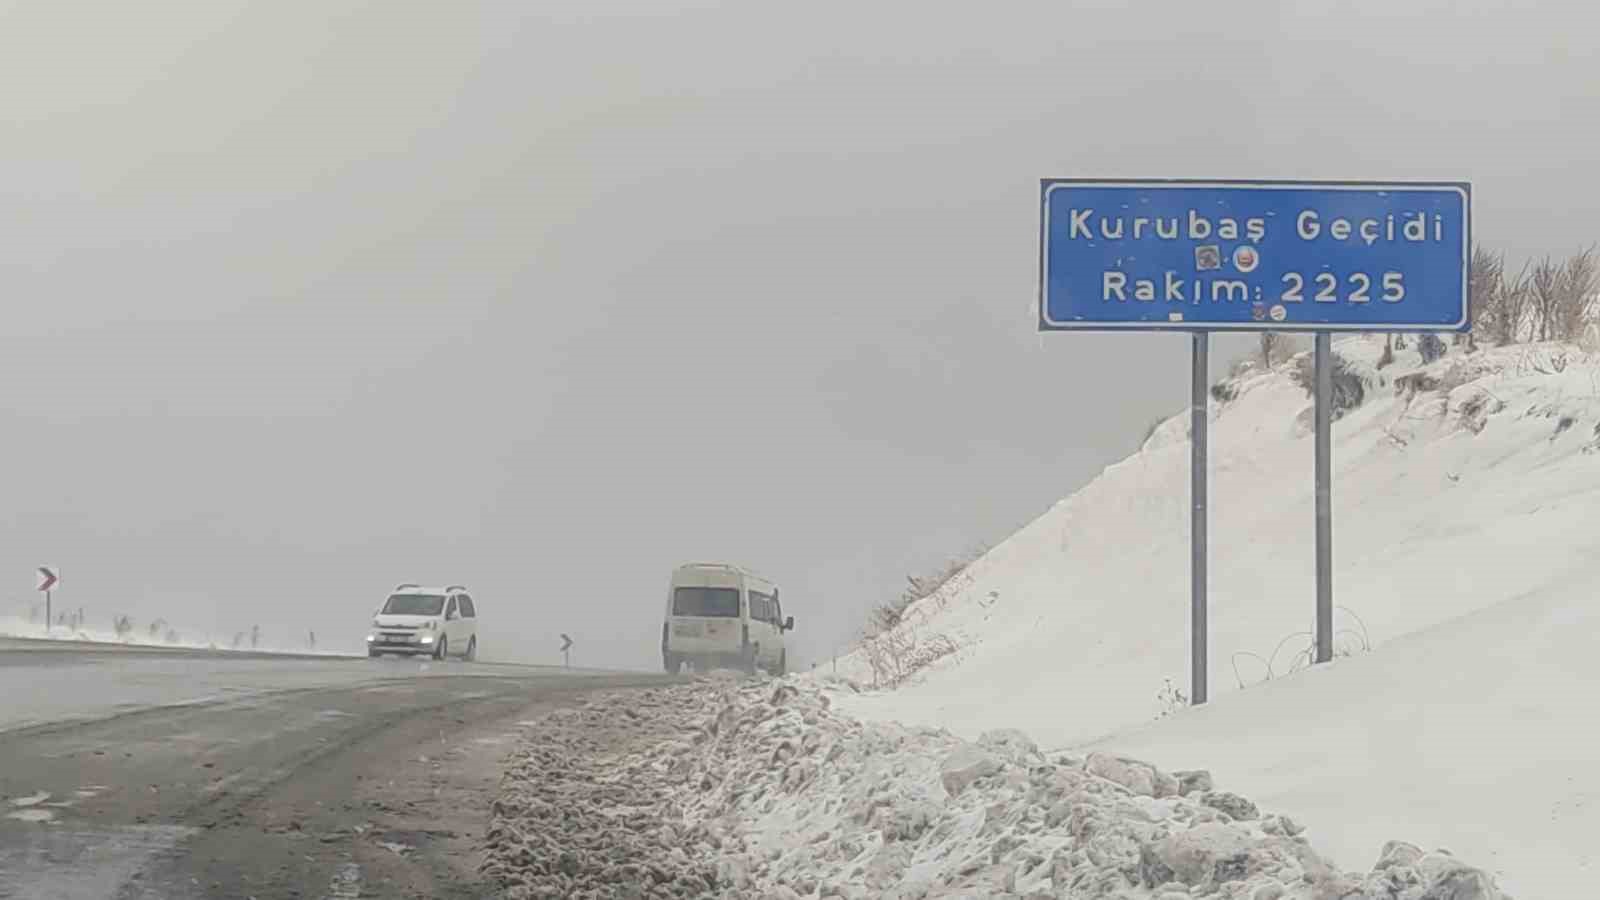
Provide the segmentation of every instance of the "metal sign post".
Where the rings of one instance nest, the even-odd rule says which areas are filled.
[[[1324,663],[1332,659],[1332,627],[1331,456],[1332,402],[1330,348],[1331,335],[1321,331],[1314,337],[1315,431],[1314,439],[1316,594],[1315,662]]]
[[[1191,682],[1196,705],[1207,700],[1207,466],[1208,334],[1214,331],[1314,333],[1316,593],[1316,661],[1332,659],[1331,428],[1333,416],[1331,333],[1462,332],[1469,330],[1470,187],[1467,183],[1049,179],[1041,182],[1039,331],[1184,331],[1193,332],[1191,552]]]
[[[566,634],[562,632],[561,636],[563,643],[561,650],[563,654],[564,662],[564,667],[570,668],[570,648],[573,644],[572,639]]]
[[[1191,522],[1191,703],[1198,705],[1207,701],[1208,641],[1207,580],[1207,510],[1208,488],[1207,480],[1209,357],[1209,333],[1201,331],[1193,335],[1191,426],[1192,481],[1191,488],[1192,517]]]

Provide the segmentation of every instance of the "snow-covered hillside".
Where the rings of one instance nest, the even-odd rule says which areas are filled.
[[[1206,766],[1247,794],[1308,822],[1342,865],[1366,864],[1391,837],[1448,848],[1497,870],[1514,895],[1568,896],[1588,883],[1593,851],[1581,836],[1600,833],[1600,805],[1583,774],[1600,754],[1600,735],[1586,721],[1600,682],[1600,663],[1588,649],[1600,633],[1592,599],[1600,578],[1600,360],[1576,348],[1541,344],[1451,354],[1425,367],[1412,346],[1380,370],[1381,339],[1351,338],[1334,344],[1364,396],[1334,427],[1334,545],[1337,646],[1355,654],[1324,670],[1290,674],[1310,640],[1314,603],[1309,399],[1292,376],[1294,364],[1230,380],[1212,406],[1211,705],[1155,723],[1165,679],[1186,688],[1188,667],[1188,448],[1184,415],[1159,426],[1142,448],[989,553],[944,591],[910,609],[904,628],[924,642],[943,636],[962,648],[892,692],[845,697],[855,714],[944,726],[969,737],[994,728],[1022,726],[1044,747],[1108,747],[1172,767]],[[865,686],[874,676],[865,652],[839,661],[839,674]]]

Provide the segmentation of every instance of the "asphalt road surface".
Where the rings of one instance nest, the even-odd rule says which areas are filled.
[[[145,652],[0,643],[0,899],[115,900],[226,898],[483,897],[490,893],[477,877],[478,845],[504,757],[523,728],[535,727],[540,714],[596,690],[658,685],[673,680],[659,675],[606,674],[490,664],[399,660],[278,659],[209,653]]]

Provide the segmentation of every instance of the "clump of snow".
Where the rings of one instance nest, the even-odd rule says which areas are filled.
[[[486,870],[499,878],[509,897],[549,897],[906,898],[976,897],[1267,900],[1502,900],[1491,876],[1444,853],[1392,841],[1368,872],[1341,872],[1315,850],[1298,823],[1262,812],[1242,796],[1213,791],[1201,772],[1169,773],[1137,760],[1098,754],[1083,758],[1044,754],[1021,732],[1002,729],[968,743],[946,731],[858,721],[835,710],[824,692],[790,681],[717,682],[601,697],[528,732],[529,746],[515,757],[494,811]]]
[[[1220,779],[1251,798],[1320,825],[1326,846],[1339,861],[1361,860],[1395,828],[1484,860],[1521,894],[1556,896],[1591,878],[1595,854],[1581,835],[1600,832],[1600,801],[1570,778],[1581,760],[1600,757],[1600,732],[1575,726],[1572,713],[1600,690],[1600,658],[1580,647],[1600,624],[1591,596],[1600,579],[1600,538],[1593,512],[1600,487],[1600,358],[1582,348],[1548,343],[1448,353],[1425,365],[1414,341],[1383,366],[1380,337],[1335,340],[1333,350],[1361,394],[1333,427],[1336,663],[1309,671],[1314,611],[1313,492],[1310,399],[1296,376],[1300,362],[1242,371],[1210,405],[1210,704],[1156,722],[1168,678],[1187,690],[1189,663],[1189,457],[1187,412],[1156,427],[1141,448],[972,564],[959,584],[906,610],[904,628],[946,636],[959,647],[890,691],[875,691],[867,652],[840,657],[837,703],[859,716],[947,728],[971,740],[993,728],[1022,725],[1046,747],[1115,750],[1179,766],[1203,754]]]
[[[698,897],[708,895],[719,879],[715,864],[723,837],[715,827],[687,825],[678,805],[688,775],[686,767],[666,765],[643,751],[652,746],[668,754],[690,752],[696,733],[683,724],[698,719],[706,705],[693,693],[680,690],[605,694],[581,707],[563,708],[529,725],[520,748],[511,755],[498,796],[492,804],[482,872],[497,883],[506,899],[586,897]]]

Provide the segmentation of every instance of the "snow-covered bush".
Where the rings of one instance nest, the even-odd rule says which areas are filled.
[[[1418,343],[1418,350],[1424,365],[1429,364],[1443,357],[1447,351],[1447,347],[1441,339],[1436,335],[1429,333],[1422,336]]]
[[[1169,677],[1164,681],[1164,685],[1156,697],[1162,708],[1157,718],[1165,718],[1180,712],[1189,705],[1189,699],[1183,690],[1175,685]]]
[[[1212,385],[1210,389],[1210,393],[1213,400],[1220,404],[1224,404],[1230,402],[1236,398],[1238,394],[1237,383],[1231,380],[1224,380]]]
[[[1333,408],[1333,419],[1338,420],[1345,413],[1361,406],[1366,397],[1366,386],[1362,377],[1338,352],[1329,353],[1332,368],[1331,377]],[[1310,396],[1315,396],[1315,379],[1313,355],[1308,352],[1297,356],[1290,374],[1291,379]]]
[[[971,564],[984,555],[988,548],[981,546],[962,555],[953,558],[942,566],[923,576],[907,576],[907,586],[898,598],[880,605],[872,611],[868,626],[868,637],[892,630],[901,624],[908,609],[920,601],[933,596],[959,580]]]

